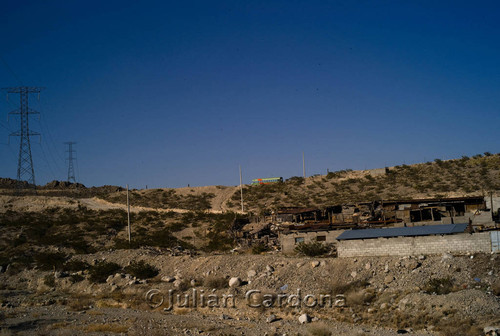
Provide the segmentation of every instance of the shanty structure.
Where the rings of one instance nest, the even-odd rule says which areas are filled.
[[[456,253],[472,253],[481,252],[486,253],[497,252],[495,248],[496,244],[495,240],[498,235],[498,231],[491,231],[472,233],[467,233],[471,228],[470,224],[448,224],[446,225],[435,225],[391,228],[369,229],[350,230],[344,232],[337,237],[337,251],[339,257],[384,256],[402,256],[427,254]]]

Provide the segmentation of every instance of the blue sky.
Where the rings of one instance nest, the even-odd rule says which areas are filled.
[[[28,1],[3,3],[0,15],[0,87],[27,85],[45,87],[39,101],[33,95],[30,106],[41,112],[40,120],[31,118],[31,128],[42,133],[41,139],[31,138],[37,184],[43,184],[54,179],[64,180],[67,175],[64,141],[77,141],[78,180],[86,185],[130,185],[137,188],[213,185],[235,185],[239,184],[238,165],[242,166],[245,182],[261,177],[302,175],[302,151],[305,155],[307,175],[343,169],[366,169],[499,151],[500,105],[500,3],[492,1],[286,1]],[[7,113],[17,107],[17,95],[1,95],[0,103],[0,176],[16,178],[18,139],[7,135],[19,125],[15,118],[7,119]]]

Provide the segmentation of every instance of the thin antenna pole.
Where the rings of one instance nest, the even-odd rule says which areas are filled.
[[[302,152],[303,166],[303,175],[304,179],[306,177],[305,162],[305,157],[304,152]]]
[[[243,196],[242,181],[242,175],[241,164],[239,167],[240,182],[240,186],[241,202],[241,211],[244,212]]]
[[[127,211],[128,229],[128,237],[129,245],[131,242],[131,230],[130,215],[130,211],[129,194],[129,186],[128,184],[126,185],[127,189]]]

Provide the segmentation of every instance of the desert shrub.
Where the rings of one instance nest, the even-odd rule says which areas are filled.
[[[477,322],[471,318],[459,318],[461,319],[455,317],[450,319],[441,319],[436,325],[436,329],[439,330],[440,334],[444,336],[453,336],[457,335],[470,336],[483,335],[482,328],[477,327]]]
[[[181,291],[185,291],[188,290],[191,286],[191,284],[189,280],[188,279],[185,279],[181,280],[177,288]]]
[[[63,253],[57,252],[41,252],[34,255],[34,259],[38,267],[42,270],[51,270],[55,269],[59,270],[63,268],[63,265],[67,259],[67,255]]]
[[[187,227],[186,223],[180,222],[175,222],[171,224],[170,223],[169,229],[173,232],[177,232],[182,230]]]
[[[493,294],[497,296],[500,296],[500,280],[497,280],[496,282],[492,284],[491,289]]]
[[[211,276],[212,277],[207,277],[203,282],[203,286],[212,289],[220,289],[227,288],[228,286],[228,280],[223,277],[219,277]]]
[[[124,270],[126,273],[130,274],[135,277],[142,279],[146,279],[151,278],[157,275],[158,275],[159,271],[157,268],[141,260],[141,261],[137,262],[133,261],[130,265],[125,267]]]
[[[308,329],[308,331],[309,335],[314,336],[331,336],[332,334],[327,326],[322,324],[318,324],[314,325],[311,325]]]
[[[336,278],[335,277],[332,281],[327,284],[326,293],[334,295],[339,294],[345,294],[351,292],[355,292],[360,290],[366,287],[369,283],[365,280],[358,280],[350,282],[344,282]]]
[[[55,278],[53,274],[51,273],[52,274],[47,274],[44,278],[44,284],[49,287],[52,288],[56,287],[55,286]]]
[[[86,262],[81,260],[73,259],[68,261],[63,265],[63,269],[66,271],[70,272],[74,272],[86,270],[91,266]]]
[[[77,274],[71,274],[70,277],[70,281],[73,283],[79,282],[84,280],[85,278],[84,276]]]
[[[230,250],[233,246],[234,244],[234,240],[230,237],[229,237],[217,232],[212,232],[207,235],[207,237],[209,240],[207,244],[204,248],[204,250],[208,252],[217,251],[226,251]]]
[[[329,252],[329,250],[330,250],[328,246],[322,243],[318,242],[314,242],[304,243],[303,242],[298,244],[295,248],[295,252],[306,256],[318,256],[323,255]]]
[[[90,274],[89,281],[96,283],[103,283],[106,281],[107,277],[116,273],[121,270],[121,266],[115,263],[111,262],[104,262],[104,261],[96,264],[89,269],[89,276]]]
[[[296,186],[303,184],[305,180],[303,177],[295,176],[293,176],[286,180],[286,182]]]
[[[70,311],[81,311],[89,309],[93,306],[95,305],[95,301],[91,298],[87,296],[79,296],[74,298],[68,302],[68,307]]]
[[[375,297],[375,296],[374,292],[369,290],[363,289],[350,289],[345,295],[347,304],[351,306],[359,305],[363,305],[372,301]]]
[[[263,243],[259,243],[252,246],[252,254],[260,254],[264,252],[268,251],[268,247],[264,244]]]
[[[429,293],[427,294],[432,294],[434,293],[438,295],[442,295],[447,294],[453,291],[453,284],[451,278],[447,277],[448,278],[434,278],[430,279],[424,287],[424,292]]]
[[[326,325],[322,324],[313,324],[307,330],[309,335],[314,336],[330,336],[333,334],[332,333]]]

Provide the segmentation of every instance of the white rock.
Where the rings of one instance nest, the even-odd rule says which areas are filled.
[[[311,264],[312,267],[314,268],[319,266],[320,264],[320,262],[318,261],[312,261]]]
[[[299,316],[299,322],[302,324],[309,323],[310,321],[310,319],[309,315],[305,314],[303,314]]]
[[[489,327],[484,327],[483,332],[484,330],[485,335],[491,336],[498,335],[498,332],[500,332],[500,326],[487,326]]]
[[[163,276],[162,278],[161,276],[161,281],[164,282],[168,282],[168,283],[176,281],[175,280],[175,278],[173,277],[167,276]]]
[[[277,319],[276,315],[273,314],[269,316],[266,320],[267,323],[271,323],[277,320]]]
[[[238,277],[232,277],[229,281],[229,286],[233,288],[237,287],[241,285],[241,279]]]
[[[266,268],[267,271],[270,272],[274,272],[274,268],[270,265],[267,265]]]
[[[357,274],[357,272],[356,271],[352,271],[350,274],[352,278],[356,278]]]
[[[448,253],[444,253],[442,256],[441,261],[450,260],[448,259],[453,259],[453,256],[452,255]]]
[[[365,269],[368,270],[371,268],[371,262],[370,264],[369,262],[365,264]]]
[[[254,270],[249,270],[247,273],[248,278],[252,278],[256,276],[257,274],[258,273]]]

